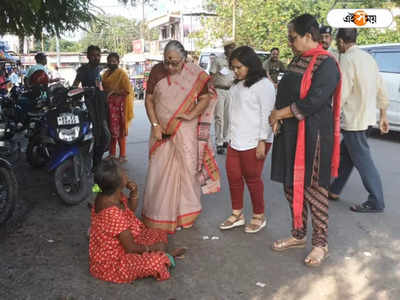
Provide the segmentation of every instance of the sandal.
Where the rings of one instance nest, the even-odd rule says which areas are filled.
[[[248,233],[256,233],[266,226],[267,225],[267,221],[263,213],[262,216],[255,216],[254,214],[250,222],[250,223],[245,226],[245,232]]]
[[[275,241],[273,245],[272,246],[272,250],[277,251],[284,251],[293,248],[304,248],[306,245],[306,237],[305,237],[302,239],[297,239],[291,236],[292,237],[290,237],[280,240]]]
[[[313,247],[311,252],[307,255],[304,261],[305,264],[310,267],[315,267],[320,266],[320,265],[328,256],[328,246],[323,247],[319,247],[315,246],[316,247]]]
[[[340,200],[340,196],[336,194],[329,192],[328,193],[328,199],[334,201],[338,201]]]
[[[232,215],[222,223],[220,224],[219,228],[222,230],[230,229],[235,227],[242,226],[245,224],[243,213],[241,213],[238,215],[232,213]]]
[[[126,163],[127,162],[127,158],[124,156],[120,156],[118,160],[120,163]]]

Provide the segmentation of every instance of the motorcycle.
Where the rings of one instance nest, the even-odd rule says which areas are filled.
[[[9,126],[9,122],[2,112],[0,115],[0,224],[5,223],[13,213],[18,196],[18,185],[14,169],[15,164],[18,159],[20,151],[20,145],[10,139],[14,134]]]
[[[37,85],[27,89],[22,86],[15,86],[11,89],[9,97],[3,97],[3,101],[1,103],[2,108],[8,119],[14,123],[16,128],[16,132],[19,132],[29,128],[29,127],[33,117],[35,123],[37,118],[37,113],[41,111],[42,107],[46,104],[48,100],[48,96],[54,86],[41,85]]]
[[[83,94],[92,92],[91,88],[78,89],[69,91],[66,88],[60,87],[53,91],[52,95],[49,99],[49,104],[43,108],[39,121],[35,123],[34,128],[31,128],[27,150],[27,158],[29,163],[34,167],[41,167],[47,164],[47,168],[49,172],[54,172],[54,182],[57,194],[65,204],[72,205],[76,205],[85,199],[88,195],[90,191],[90,184],[93,143],[92,124],[90,121],[87,109],[82,98]]]

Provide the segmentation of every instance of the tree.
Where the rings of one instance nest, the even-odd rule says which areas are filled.
[[[236,41],[238,45],[248,45],[261,50],[268,50],[274,47],[279,47],[282,56],[288,58],[293,55],[287,43],[287,25],[294,17],[304,13],[309,13],[315,16],[320,23],[326,24],[326,17],[329,10],[334,6],[337,8],[376,7],[391,7],[395,4],[389,1],[369,0],[353,2],[318,0],[236,0],[237,5],[236,12]],[[218,17],[214,18],[204,18],[202,21],[205,29],[196,34],[199,48],[215,45],[217,40],[231,39],[232,29],[232,0],[210,0],[215,7],[215,11]],[[358,42],[361,44],[378,43],[391,41],[396,42],[400,41],[400,30],[364,29],[360,31]],[[399,26],[400,22],[396,22]]]
[[[140,37],[143,38],[144,38],[145,34],[145,16],[144,9],[145,5],[147,5],[154,8],[156,3],[159,1],[157,0],[117,0],[125,4],[131,3],[129,4],[134,7],[138,7],[140,4],[142,8],[142,20],[140,30]]]
[[[11,33],[20,36],[28,36],[33,35],[38,39],[44,31],[52,35],[59,34],[66,31],[72,31],[80,28],[84,24],[94,20],[95,16],[92,12],[92,7],[89,0],[31,0],[27,1],[23,0],[15,0],[11,1],[0,1],[0,34]]]
[[[130,20],[121,16],[115,16],[99,15],[98,18],[100,22],[92,22],[87,30],[86,34],[80,42],[80,47],[84,50],[91,44],[97,45],[101,48],[118,53],[122,55],[128,52],[132,51],[132,41],[140,38],[140,30],[142,23],[136,20]],[[144,37],[150,39],[156,39],[157,37],[155,30],[149,30],[147,26],[144,25]]]

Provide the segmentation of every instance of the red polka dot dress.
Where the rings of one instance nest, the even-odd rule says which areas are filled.
[[[102,280],[118,283],[127,283],[139,278],[152,276],[160,280],[167,280],[170,276],[168,269],[170,265],[170,261],[164,252],[146,252],[142,254],[126,253],[117,236],[125,230],[130,230],[134,240],[137,244],[149,246],[158,242],[167,242],[167,233],[159,230],[147,228],[134,214],[127,206],[127,199],[122,195],[123,209],[113,206],[96,213],[93,206],[91,214],[91,226],[89,248],[89,258],[90,272],[93,276]]]

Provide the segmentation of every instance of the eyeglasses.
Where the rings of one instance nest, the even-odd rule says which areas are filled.
[[[183,59],[182,59],[178,61],[172,61],[164,60],[163,63],[165,66],[169,66],[169,65],[173,67],[178,67],[180,63],[181,63]]]
[[[288,36],[288,40],[290,43],[294,43],[296,40],[298,36],[298,35],[293,36],[289,35]]]

